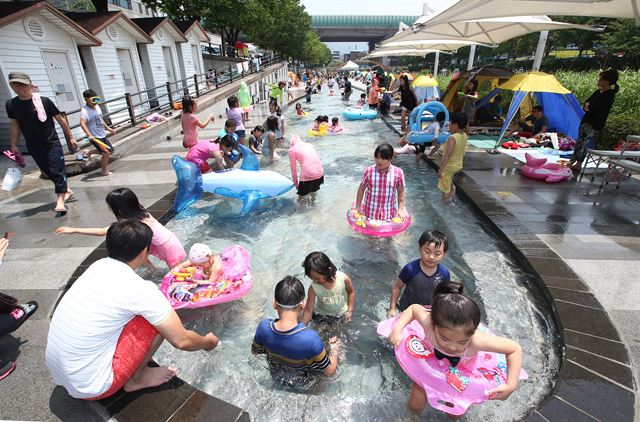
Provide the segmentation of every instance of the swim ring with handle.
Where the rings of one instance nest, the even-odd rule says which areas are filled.
[[[506,358],[504,354],[489,352],[479,352],[475,357],[463,358],[455,368],[449,365],[446,359],[438,360],[435,356],[432,345],[426,340],[423,328],[418,321],[414,320],[403,329],[401,342],[395,349],[395,354],[398,362],[406,374],[425,391],[429,404],[436,409],[454,415],[461,415],[465,413],[470,405],[484,402],[489,400],[488,391],[506,382],[507,374]],[[377,329],[378,334],[387,337],[391,334],[399,316],[379,322]],[[490,329],[481,323],[477,330],[493,335]],[[528,374],[521,369],[520,379],[528,379]]]
[[[169,271],[163,278],[160,289],[174,309],[206,307],[235,300],[247,294],[252,287],[253,280],[249,254],[245,249],[238,245],[233,245],[224,249],[220,254],[224,272],[222,278],[211,284],[199,284],[194,281],[206,279],[205,275],[194,267],[190,267],[178,272]]]
[[[354,231],[368,235],[378,237],[386,237],[393,236],[407,229],[410,225],[412,220],[410,215],[405,208],[403,211],[404,217],[402,218],[395,217],[388,220],[377,220],[368,218],[363,214],[359,212],[353,207],[347,211],[347,220]]]

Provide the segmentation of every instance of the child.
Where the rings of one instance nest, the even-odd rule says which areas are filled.
[[[270,163],[275,160],[279,159],[279,157],[275,150],[276,146],[276,134],[278,126],[278,118],[274,116],[267,117],[266,126],[267,130],[263,136],[263,144],[262,151],[263,157],[267,159]]]
[[[313,88],[310,81],[309,81],[305,89],[305,99],[307,103],[310,103],[311,101],[311,97],[313,89]]]
[[[251,150],[254,154],[262,154],[263,137],[264,131],[264,126],[258,125],[251,131],[251,135],[249,139],[249,146]]]
[[[220,258],[215,254],[211,250],[208,246],[200,243],[196,243],[190,248],[189,255],[189,259],[172,269],[172,271],[178,272],[188,267],[196,267],[196,271],[201,273],[199,279],[192,281],[198,284],[212,284],[222,277],[224,270]]]
[[[507,382],[487,392],[489,398],[495,400],[506,400],[517,387],[522,363],[522,347],[516,342],[506,338],[483,333],[477,330],[481,318],[479,306],[471,299],[463,295],[463,287],[460,283],[446,282],[438,285],[435,290],[430,311],[421,305],[414,304],[402,313],[389,337],[391,343],[396,346],[401,342],[403,328],[413,320],[417,320],[423,327],[425,335],[423,342],[425,347],[432,349],[436,355],[448,360],[451,366],[455,367],[463,360],[473,360],[480,351],[506,354],[507,374]],[[411,395],[407,404],[410,410],[417,414],[421,413],[427,404],[426,392],[418,385],[413,383]],[[453,420],[461,417],[447,414]]]
[[[244,114],[243,110],[240,106],[238,98],[234,96],[228,98],[227,102],[229,107],[227,111],[227,118],[230,120],[234,120],[236,123],[235,133],[237,137],[240,144],[245,145],[246,137],[246,132],[244,124]]]
[[[305,307],[305,294],[304,287],[300,280],[292,276],[287,276],[276,285],[273,303],[273,308],[278,312],[278,319],[266,319],[261,322],[256,331],[252,345],[252,354],[267,354],[267,360],[271,369],[282,368],[288,372],[301,373],[305,375],[320,372],[330,376],[336,372],[339,358],[340,342],[335,336],[330,339],[331,350],[330,355],[325,349],[321,339],[317,332],[307,328],[299,319]]]
[[[285,120],[281,109],[276,103],[272,102],[269,105],[269,109],[270,111],[269,116],[275,116],[278,121],[278,127],[275,131],[276,139],[279,145],[283,141],[285,134],[285,126],[284,122]]]
[[[115,149],[107,139],[105,129],[109,131],[112,135],[116,133],[116,130],[106,125],[102,117],[101,109],[96,106],[101,100],[94,91],[89,89],[83,92],[85,103],[81,111],[80,125],[91,143],[97,150],[102,155],[101,160],[101,175],[108,176],[112,174],[108,169],[109,158]],[[90,151],[88,157],[89,161],[92,155]]]
[[[191,162],[197,165],[202,174],[209,172],[211,168],[207,162],[207,160],[213,158],[215,163],[214,168],[215,171],[224,170],[228,165],[226,158],[237,144],[227,135],[214,141],[205,140],[199,142],[188,151],[186,159]],[[232,162],[230,167],[234,167]]]
[[[363,108],[366,103],[366,94],[364,93],[363,92],[360,96],[360,98],[357,103],[356,107]]]
[[[183,146],[186,148],[190,148],[198,143],[198,128],[205,128],[210,122],[214,121],[214,117],[211,113],[204,122],[200,121],[197,115],[197,104],[189,95],[182,98],[182,112],[181,121],[183,133]]]
[[[291,174],[294,185],[297,189],[297,196],[302,197],[312,193],[311,199],[316,193],[324,182],[324,171],[322,163],[318,154],[315,148],[312,144],[301,141],[297,135],[293,135],[290,140],[290,145],[288,153],[291,167]],[[297,162],[300,162],[300,176],[298,179]]]
[[[296,103],[295,108],[297,117],[304,117],[309,113],[307,113],[303,110],[301,105],[300,103]]]
[[[423,233],[419,239],[419,247],[420,259],[415,260],[404,266],[396,279],[391,291],[390,305],[387,313],[388,319],[396,315],[396,308],[401,312],[408,308],[411,304],[431,305],[434,290],[439,283],[451,280],[449,270],[441,262],[444,258],[448,248],[448,239],[446,235],[436,230],[430,230]]]
[[[126,219],[134,219],[142,222],[148,225],[153,231],[153,235],[149,253],[166,262],[168,267],[172,268],[179,264],[185,258],[186,254],[182,245],[174,233],[169,230],[155,219],[151,215],[140,203],[134,192],[127,188],[119,188],[110,192],[106,197],[106,201],[118,221]],[[105,236],[109,227],[99,228],[84,228],[64,227],[65,226],[56,228],[56,234],[80,234],[96,236]]]
[[[318,131],[320,130],[320,126],[323,122],[323,116],[317,116],[311,129],[311,131]]]
[[[404,203],[404,191],[405,183],[403,170],[392,165],[391,160],[393,156],[393,147],[386,143],[378,146],[374,153],[375,165],[369,166],[365,171],[357,193],[355,209],[369,219],[388,220],[396,217],[403,218],[405,214]]]
[[[328,127],[328,131],[334,133],[338,133],[343,131],[344,129],[339,123],[339,118],[337,117],[333,117],[331,121],[333,123]]]
[[[312,318],[327,319],[333,319],[344,318],[344,322],[351,322],[355,300],[355,291],[350,278],[341,271],[337,271],[336,267],[323,252],[311,252],[305,259],[302,265],[305,270],[305,275],[310,278],[313,282],[308,291],[308,298],[301,322],[308,323]]]
[[[444,155],[437,176],[439,180],[438,187],[443,193],[442,199],[445,204],[455,195],[456,188],[452,181],[453,175],[461,171],[463,167],[463,160],[467,145],[468,136],[464,131],[467,126],[467,116],[463,113],[452,113],[450,119],[450,132],[452,135],[446,140]]]
[[[426,133],[433,134],[434,138],[431,144],[432,148],[427,158],[431,158],[439,148],[437,140],[441,129],[444,125],[444,121],[446,116],[444,112],[438,112],[436,115],[436,119],[432,122],[422,131],[419,133]],[[415,153],[419,159],[421,154],[423,154],[426,149],[426,143],[414,144],[408,143],[407,139],[408,133],[402,136],[399,142],[402,147],[400,148],[394,148],[394,152],[396,155],[400,154]]]

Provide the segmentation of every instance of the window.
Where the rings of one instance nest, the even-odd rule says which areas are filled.
[[[131,10],[133,10],[131,2],[131,0],[107,0],[107,2],[116,6],[117,6]]]
[[[137,7],[138,11],[139,14],[143,14],[142,4],[141,3],[137,3]]]

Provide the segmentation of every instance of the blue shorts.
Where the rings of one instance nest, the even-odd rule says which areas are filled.
[[[246,130],[236,130],[234,133],[237,135],[238,139],[245,138],[246,136]]]

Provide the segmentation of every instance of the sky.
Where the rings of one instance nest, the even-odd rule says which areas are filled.
[[[305,6],[307,12],[311,15],[352,15],[356,14],[371,15],[422,15],[423,6],[425,3],[432,9],[436,11],[443,10],[456,1],[454,0],[381,0],[301,0],[301,4]],[[343,54],[353,50],[367,50],[368,46],[364,41],[357,43],[325,43],[332,51],[337,50]],[[413,22],[405,22],[410,25]]]

